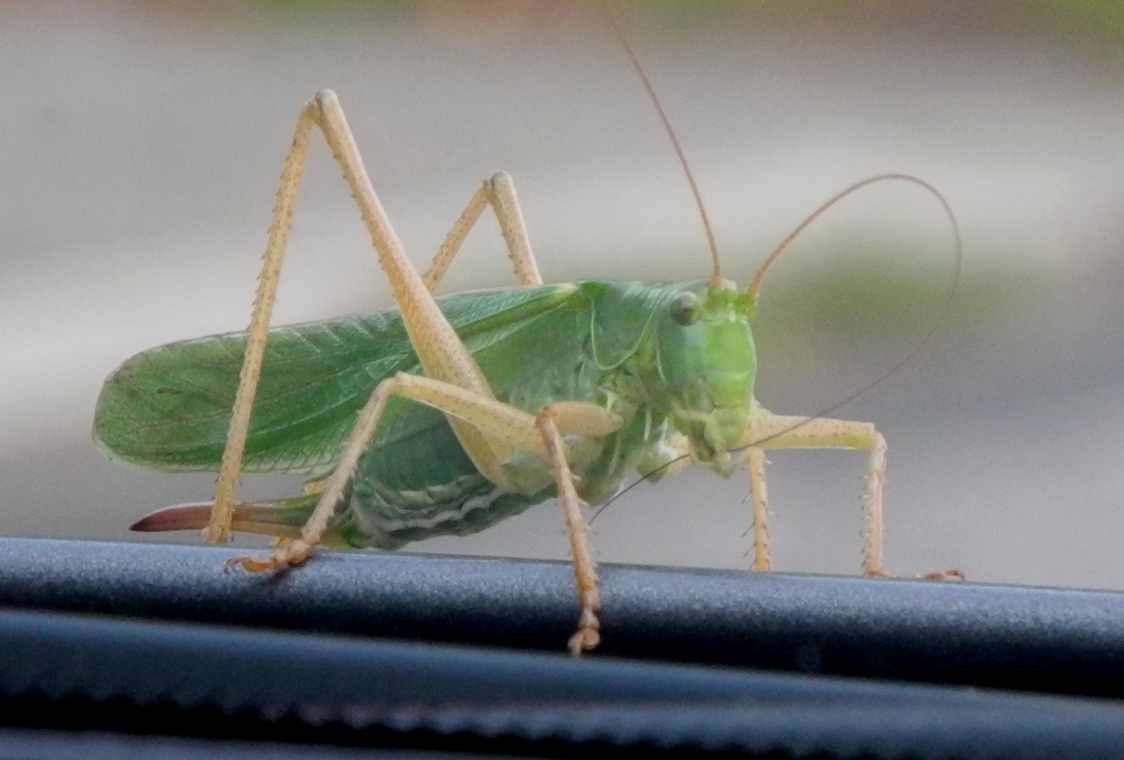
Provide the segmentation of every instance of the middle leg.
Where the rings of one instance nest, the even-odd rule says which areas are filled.
[[[521,286],[535,286],[543,284],[531,247],[511,176],[505,172],[499,172],[486,180],[473,196],[447,236],[429,268],[422,277],[424,283],[432,292],[444,274],[486,205],[491,205],[498,221],[517,280]]]
[[[229,563],[254,572],[288,567],[302,563],[312,556],[326,531],[348,484],[353,479],[361,457],[372,441],[389,398],[396,395],[430,405],[474,428],[488,438],[528,452],[550,467],[564,513],[573,556],[579,603],[579,630],[570,638],[569,647],[574,656],[598,646],[600,598],[595,567],[585,534],[585,528],[568,458],[569,451],[561,435],[604,437],[618,430],[624,422],[620,417],[593,403],[580,401],[557,402],[546,407],[536,416],[512,406],[455,385],[426,377],[400,373],[381,382],[362,411],[335,471],[323,483],[323,490],[312,515],[301,530],[300,536],[277,548],[270,555],[238,557]]]

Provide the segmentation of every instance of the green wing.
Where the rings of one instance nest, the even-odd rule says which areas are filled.
[[[276,328],[270,331],[243,464],[247,472],[283,472],[318,475],[331,469],[357,415],[378,382],[397,371],[420,372],[418,362],[397,310],[375,314]],[[245,346],[245,332],[173,343],[140,354],[126,361],[107,381],[99,397],[94,422],[94,439],[115,458],[152,468],[173,471],[211,471],[218,470]],[[556,285],[459,295],[438,302],[483,369],[500,398],[529,409],[556,397],[576,398],[593,386],[581,354],[589,324],[589,299],[578,285]],[[400,399],[390,401],[377,441],[379,448],[404,465],[448,448],[451,431],[440,412]],[[468,457],[454,445],[447,466],[462,472]]]

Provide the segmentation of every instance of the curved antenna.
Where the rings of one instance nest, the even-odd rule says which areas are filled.
[[[778,246],[758,272],[748,292],[756,295],[763,274],[789,243],[815,219],[832,205],[855,190],[878,181],[897,179],[913,182],[924,188],[937,199],[950,223],[954,242],[953,252],[954,266],[942,305],[932,323],[919,340],[884,372],[849,395],[812,415],[770,436],[752,442],[738,451],[757,446],[789,433],[817,419],[823,418],[871,390],[899,371],[919,354],[931,341],[950,314],[953,299],[960,281],[963,258],[963,246],[959,226],[951,207],[943,195],[932,185],[912,175],[896,174],[883,174],[868,178],[852,185],[831,198],[808,217]],[[654,475],[685,459],[686,455],[661,466],[622,489],[596,510],[589,520],[590,524],[613,502]]]
[[[909,182],[919,185],[936,197],[952,224],[956,237],[957,279],[959,275],[960,259],[960,236],[956,221],[950,206],[940,192],[932,185],[916,176],[897,173],[885,173],[866,178],[851,185],[837,193],[817,208],[789,233],[767,258],[759,269],[746,292],[757,297],[764,274],[786,248],[815,220],[835,204],[854,192],[866,186],[879,182],[896,180]]]
[[[601,9],[616,37],[628,56],[648,95],[670,140],[688,182],[703,224],[712,261],[713,270],[710,282],[710,287],[719,287],[722,281],[720,264],[715,237],[697,184],[675,132],[639,60],[628,41],[623,31],[607,4],[602,4]]]
[[[950,314],[953,300],[960,280],[963,260],[963,246],[959,226],[951,207],[943,195],[932,185],[912,175],[896,174],[885,174],[875,176],[855,184],[832,199],[813,214],[797,231],[798,232],[820,213],[833,203],[854,190],[877,181],[895,179],[909,181],[924,188],[938,200],[950,224],[954,242],[953,254],[954,264],[942,306],[930,326],[915,344],[886,370],[874,379],[840,400],[797,423],[768,437],[753,442],[744,448],[754,447],[790,432],[812,421],[826,416],[874,388],[899,371],[916,356],[933,338]],[[790,234],[788,240],[795,236]]]

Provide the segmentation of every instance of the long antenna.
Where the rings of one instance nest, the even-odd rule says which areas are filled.
[[[611,27],[616,37],[628,56],[650,99],[671,142],[688,182],[703,224],[713,265],[713,270],[710,282],[711,287],[719,287],[722,281],[720,264],[715,237],[697,184],[675,132],[647,75],[618,22],[606,3],[601,3],[601,10]]]

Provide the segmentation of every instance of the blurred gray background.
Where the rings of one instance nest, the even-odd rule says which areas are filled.
[[[127,524],[160,505],[210,498],[214,476],[168,475],[120,467],[95,450],[88,431],[100,384],[123,359],[160,343],[245,327],[281,164],[300,104],[323,86],[338,90],[382,200],[419,267],[425,265],[480,179],[501,168],[514,174],[544,278],[697,279],[709,274],[704,240],[683,176],[623,52],[588,5],[545,2],[419,3],[0,3],[0,462],[0,529],[6,534],[136,540],[199,540],[129,535]],[[1124,17],[1114,4],[1040,2],[912,2],[634,3],[619,10],[697,174],[729,276],[745,284],[774,245],[820,202],[856,179],[884,171],[912,172],[943,190],[965,234],[964,271],[947,320],[923,354],[835,415],[874,421],[889,439],[887,561],[903,575],[957,566],[977,581],[1124,589],[1124,166]],[[848,199],[803,236],[766,279],[760,322],[760,402],[779,413],[811,413],[838,401],[883,373],[921,335],[940,309],[952,262],[948,224],[931,198],[906,185],[882,185]],[[698,470],[630,491],[596,520],[594,541],[602,561],[746,568],[746,479]],[[286,323],[387,307],[391,300],[355,210],[322,144],[316,143],[300,201],[275,319]],[[862,454],[840,452],[774,452],[770,480],[777,570],[857,573]],[[419,551],[562,558],[568,554],[558,510],[548,503],[475,537],[438,539],[413,545]],[[447,277],[443,293],[511,282],[495,223],[486,218]],[[283,495],[300,487],[294,478],[245,478],[245,496]]]

